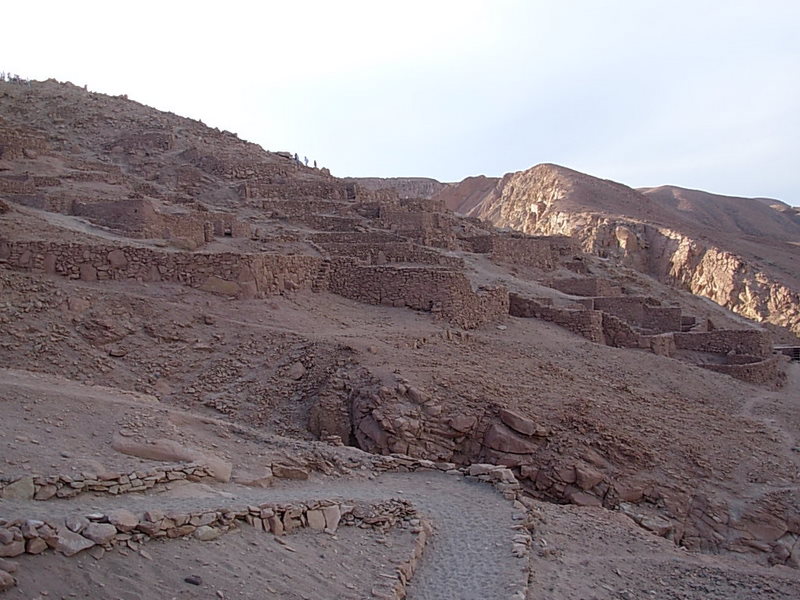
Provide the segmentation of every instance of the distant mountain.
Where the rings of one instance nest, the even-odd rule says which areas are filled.
[[[444,188],[438,196],[457,212],[533,235],[570,235],[579,239],[585,250],[599,255],[618,258],[626,265],[710,299],[747,317],[786,327],[800,335],[800,219],[797,210],[780,201],[729,197],[669,186],[637,190],[616,182],[598,178],[556,165],[542,164],[525,171],[507,174],[502,179],[470,178]]]
[[[663,206],[671,208],[687,220],[697,225],[738,235],[763,236],[792,238],[800,236],[800,223],[791,219],[787,213],[792,210],[788,204],[772,199],[757,199],[726,196],[668,185],[650,188],[640,188],[639,191],[653,199]]]

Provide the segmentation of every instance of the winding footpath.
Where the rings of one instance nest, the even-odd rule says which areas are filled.
[[[528,573],[527,559],[512,556],[512,540],[524,515],[490,485],[461,476],[432,471],[420,471],[412,473],[385,473],[374,479],[322,479],[288,483],[280,487],[264,489],[225,484],[205,486],[213,491],[203,496],[177,497],[168,493],[129,494],[118,496],[81,495],[72,499],[35,502],[0,500],[0,517],[51,520],[123,507],[137,514],[151,509],[184,511],[192,511],[262,503],[303,502],[322,499],[373,502],[394,498],[408,500],[427,518],[433,522],[435,534],[429,542],[418,568],[408,588],[408,598],[415,600],[508,600],[526,588]]]

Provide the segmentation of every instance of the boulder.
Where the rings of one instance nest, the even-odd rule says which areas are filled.
[[[80,535],[65,528],[59,531],[56,550],[67,556],[72,556],[95,545],[96,543]]]
[[[289,368],[287,372],[287,377],[293,380],[301,380],[306,373],[306,367],[299,361],[295,361]]]
[[[532,453],[538,450],[538,444],[531,440],[522,437],[507,427],[501,424],[493,424],[488,430],[484,437],[484,445],[489,448],[503,452],[515,454],[527,454]]]
[[[25,540],[14,540],[5,544],[0,544],[0,558],[8,558],[18,556],[25,552]]]
[[[33,477],[27,476],[21,478],[6,486],[2,491],[2,498],[12,500],[30,500],[34,497],[35,491]]]
[[[42,501],[47,500],[55,496],[58,490],[56,486],[51,484],[47,484],[40,487],[38,491],[35,494],[34,499]]]
[[[475,477],[488,474],[497,469],[503,468],[493,464],[476,463],[468,466],[467,475]]]
[[[107,256],[108,261],[113,268],[123,268],[127,266],[128,262],[127,258],[123,250],[117,249],[110,252]]]
[[[592,468],[585,465],[575,465],[575,476],[578,487],[585,491],[589,490],[599,483],[604,480],[604,475],[600,472]]]
[[[339,505],[325,506],[321,509],[325,519],[326,529],[332,532],[335,532],[341,519],[341,511]]]
[[[274,479],[273,470],[269,467],[257,467],[250,470],[237,470],[234,474],[232,478],[235,483],[246,486],[264,488],[268,487],[273,483]]]
[[[0,558],[0,571],[5,571],[9,573],[16,573],[18,566],[16,562],[11,561]]]
[[[131,531],[136,528],[139,523],[138,517],[134,514],[126,509],[115,509],[108,513],[108,521],[121,532],[125,533]]]
[[[461,433],[466,433],[472,429],[476,425],[477,421],[476,417],[465,415],[459,415],[450,419],[449,426],[454,430]]]
[[[204,525],[197,528],[194,533],[195,538],[201,541],[210,541],[216,539],[220,536],[222,532],[218,529],[208,525]]]
[[[499,416],[503,423],[518,433],[528,436],[534,435],[537,429],[536,424],[530,419],[525,417],[517,412],[506,409],[500,409]]]
[[[73,532],[77,533],[81,533],[85,527],[89,525],[89,521],[87,518],[80,516],[70,516],[65,519],[65,524],[68,529]]]
[[[117,530],[115,526],[109,523],[91,523],[86,527],[82,533],[83,536],[91,540],[97,544],[104,545],[111,542],[117,533]]]
[[[46,542],[43,538],[36,537],[28,540],[26,544],[26,553],[31,554],[39,554],[45,551],[48,547]]]
[[[308,470],[299,466],[276,464],[272,464],[272,471],[275,477],[287,479],[307,480],[309,476]]]
[[[0,592],[6,591],[14,587],[17,583],[15,578],[10,574],[4,570],[0,570]]]
[[[326,528],[326,520],[323,512],[319,509],[315,509],[311,510],[308,510],[306,514],[308,525],[311,529],[321,531]]]

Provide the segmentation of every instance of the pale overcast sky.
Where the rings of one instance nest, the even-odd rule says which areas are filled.
[[[3,5],[0,39],[0,69],[35,79],[52,77],[111,94],[126,93],[133,99],[232,131],[271,150],[288,150],[313,158],[339,176],[427,176],[450,182],[475,174],[499,175],[549,161],[635,186],[673,184],[733,195],[774,197],[800,205],[800,0],[467,0],[215,2],[100,2],[19,0]]]

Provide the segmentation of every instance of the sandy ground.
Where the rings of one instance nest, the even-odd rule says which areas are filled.
[[[164,542],[150,542],[137,551],[116,548],[97,560],[85,553],[71,559],[51,552],[19,561],[18,587],[3,596],[10,599],[59,598],[100,598],[112,600],[210,599],[218,598],[311,600],[321,598],[337,598],[353,600],[370,597],[372,588],[393,571],[396,558],[411,551],[413,539],[407,531],[394,530],[384,535],[355,528],[341,528],[335,536],[319,533],[300,532],[281,539],[280,544],[274,536],[256,531],[246,525],[213,541],[203,542],[191,538]],[[185,578],[198,575],[203,582],[199,585],[187,583]]]

